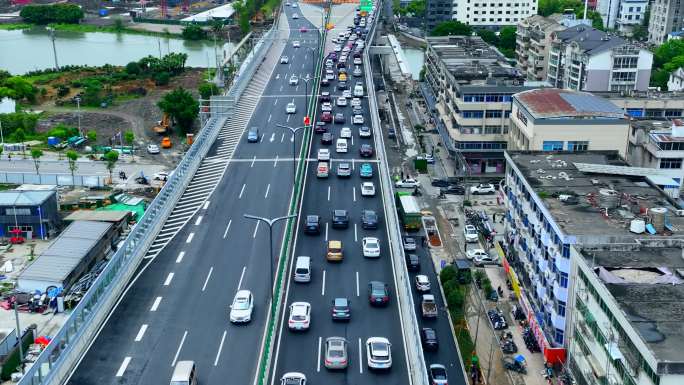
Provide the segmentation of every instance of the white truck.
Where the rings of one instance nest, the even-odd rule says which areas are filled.
[[[421,303],[422,315],[423,318],[436,318],[438,313],[437,305],[434,296],[431,294],[423,294]]]

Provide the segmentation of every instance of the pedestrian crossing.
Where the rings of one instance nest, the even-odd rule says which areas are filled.
[[[145,257],[147,259],[156,257],[190,219],[210,196],[223,177],[229,163],[258,104],[253,101],[261,97],[271,77],[272,71],[264,70],[258,70],[243,93],[235,107],[233,115],[226,122],[219,132],[213,148],[209,151],[210,156],[204,158],[194,176],[151,246]],[[264,69],[273,68],[277,65],[278,55],[269,55],[261,65]]]

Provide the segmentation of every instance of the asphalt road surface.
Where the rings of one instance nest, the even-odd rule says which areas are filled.
[[[69,381],[73,385],[136,384],[145,385],[168,384],[175,364],[178,360],[195,360],[199,384],[252,384],[257,366],[269,298],[269,252],[267,227],[242,217],[244,213],[272,217],[285,215],[291,197],[292,181],[292,133],[275,125],[279,123],[294,126],[301,125],[304,114],[304,83],[292,87],[287,83],[291,74],[305,75],[312,72],[312,52],[303,47],[316,47],[317,32],[299,33],[300,26],[312,27],[304,18],[290,21],[290,38],[283,54],[289,57],[289,64],[277,64],[268,84],[248,125],[259,127],[261,136],[259,143],[247,143],[245,131],[233,157],[240,161],[231,163],[210,199],[141,274],[125,295]],[[245,325],[229,324],[229,306],[237,289],[250,289],[256,299],[252,323]],[[280,249],[284,227],[282,223],[274,226],[274,250]],[[285,114],[285,105],[293,100],[297,106],[297,114]],[[292,48],[293,40],[299,40],[302,48]],[[215,154],[216,143],[208,155]]]

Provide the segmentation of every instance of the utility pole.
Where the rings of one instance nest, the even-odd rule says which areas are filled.
[[[54,59],[55,70],[59,71],[59,68],[57,54],[55,40],[56,40],[55,31],[53,28],[48,28],[49,32],[50,32],[50,36],[52,43]]]
[[[161,46],[161,42],[159,37],[158,39],[158,47],[159,59],[163,58],[162,57]]]
[[[17,301],[15,296],[14,303],[14,310],[16,326],[16,333],[18,340],[20,359],[22,374],[24,374],[24,361],[23,342],[21,328],[20,330],[19,316],[17,308]]]
[[[81,99],[80,97],[76,97],[75,99],[77,103],[77,108],[78,126],[78,131],[80,136],[84,137],[84,136],[81,130],[81,122],[80,103]]]

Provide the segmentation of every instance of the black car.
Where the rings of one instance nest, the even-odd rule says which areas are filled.
[[[330,92],[326,91],[322,91],[324,92],[321,92],[320,99],[321,102],[331,102],[331,99]]]
[[[320,82],[320,85],[326,87],[330,85],[330,81],[326,78],[322,78]]]
[[[348,90],[349,88],[348,83],[347,85],[346,81],[339,81],[337,85],[337,89],[341,91]]]
[[[414,254],[406,254],[406,259],[407,269],[410,271],[419,271],[420,269],[420,261],[418,255]]]
[[[343,113],[336,113],[334,116],[334,123],[340,124],[345,123],[345,118]]]
[[[373,149],[371,145],[369,144],[362,144],[359,149],[360,156],[363,157],[372,157],[373,155]]]
[[[327,132],[324,132],[321,138],[321,143],[325,145],[329,145],[332,144],[333,140],[333,136],[331,133]]]
[[[389,292],[388,285],[383,282],[379,281],[371,281],[368,286],[369,302],[372,306],[384,306],[388,304],[389,300]]]
[[[434,187],[447,187],[451,185],[447,180],[441,179],[432,179],[431,184]]]
[[[315,133],[326,133],[328,130],[326,123],[322,121],[317,121],[315,127]]]
[[[306,217],[305,226],[305,233],[310,234],[319,234],[320,232],[320,219],[318,215],[309,215]]]
[[[361,218],[362,220],[362,228],[365,229],[377,229],[378,225],[378,216],[375,211],[371,210],[364,210],[363,209]]]
[[[407,236],[403,236],[403,247],[405,251],[412,251],[416,250],[416,243],[415,238]]]
[[[441,188],[440,191],[442,194],[463,195],[465,194],[465,189],[463,186],[455,185],[449,185],[449,186],[445,188]]]
[[[430,328],[422,328],[420,334],[423,347],[426,351],[437,351],[439,346],[438,338],[436,333],[434,329]]]
[[[332,301],[332,307],[331,312],[333,321],[349,321],[351,318],[351,311],[349,299],[342,297],[336,298]]]
[[[335,228],[347,228],[349,225],[349,218],[346,210],[333,210],[332,215],[332,227]]]

